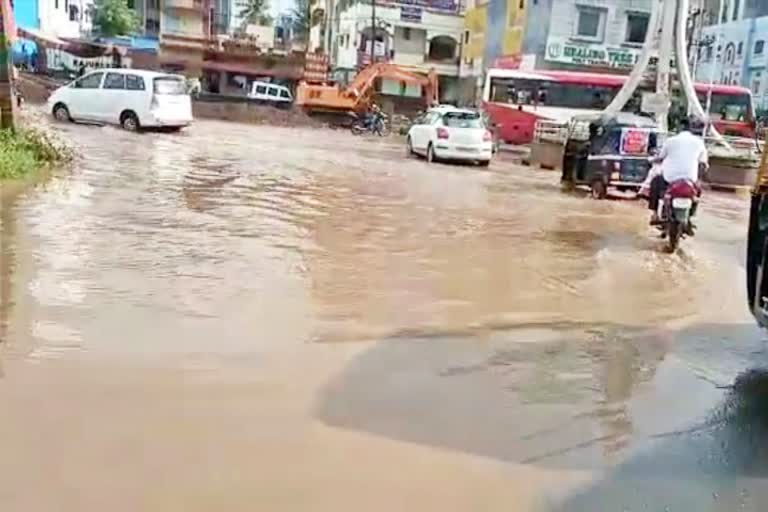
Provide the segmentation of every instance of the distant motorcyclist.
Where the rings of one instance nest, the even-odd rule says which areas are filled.
[[[675,181],[685,179],[698,184],[700,167],[707,169],[709,164],[706,146],[702,138],[694,134],[692,125],[701,123],[685,118],[680,121],[680,130],[678,134],[667,139],[655,161],[661,165],[661,173],[651,180],[649,198],[649,208],[652,212],[651,221],[653,225],[661,223],[658,213],[659,202],[663,197],[669,184]]]

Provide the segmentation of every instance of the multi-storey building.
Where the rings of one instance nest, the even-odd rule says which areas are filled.
[[[704,27],[697,38],[699,49],[698,61],[695,72],[698,81],[748,86],[752,91],[757,109],[768,110],[768,26],[768,3],[763,0],[723,0],[723,5],[714,4],[710,8],[713,14],[706,19],[715,24]]]
[[[652,4],[650,0],[552,0],[550,20],[546,46],[543,55],[537,55],[537,68],[570,70],[626,72],[634,66],[645,40],[650,20]]]
[[[457,0],[421,0],[416,2],[402,0],[376,1],[374,14],[372,3],[351,0],[337,1],[326,1],[322,13],[313,15],[318,24],[325,20],[324,29],[317,34],[316,41],[324,41],[329,49],[336,77],[342,81],[351,79],[358,70],[373,61],[386,61],[414,68],[425,73],[433,69],[437,72],[440,82],[441,98],[446,101],[456,101],[459,97],[459,74],[464,30],[463,7]],[[421,92],[418,86],[382,79],[381,92],[386,95],[412,97],[419,96]]]
[[[77,38],[89,33],[92,27],[90,15],[93,0],[26,0],[37,3],[37,14],[39,21],[39,29],[43,33],[51,36],[69,38]]]

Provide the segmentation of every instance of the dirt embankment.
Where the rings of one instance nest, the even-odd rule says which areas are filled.
[[[193,106],[193,113],[196,118],[221,120],[246,123],[282,126],[322,126],[322,122],[309,116],[298,108],[280,109],[269,106],[245,102],[224,102],[194,101]]]

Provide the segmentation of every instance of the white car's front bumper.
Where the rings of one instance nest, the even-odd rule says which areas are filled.
[[[480,145],[469,145],[471,146],[456,145],[444,142],[437,142],[434,147],[434,154],[438,159],[453,160],[480,161],[491,161],[493,154],[492,143]]]

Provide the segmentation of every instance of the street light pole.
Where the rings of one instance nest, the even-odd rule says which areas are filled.
[[[376,31],[376,0],[371,0],[372,7],[371,24],[371,48],[370,50],[371,64],[375,64],[375,53]]]

